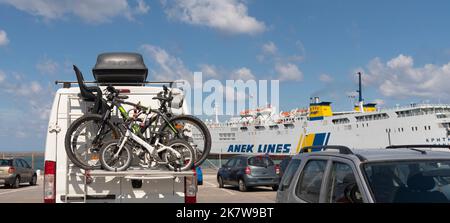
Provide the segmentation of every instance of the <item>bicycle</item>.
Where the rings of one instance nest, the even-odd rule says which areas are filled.
[[[132,149],[135,150],[141,160],[150,167],[157,165],[167,165],[169,169],[183,171],[190,169],[194,163],[194,150],[186,141],[179,139],[170,140],[166,145],[160,143],[160,139],[161,133],[156,131],[156,125],[150,130],[151,138],[145,141],[143,138],[141,127],[145,120],[152,119],[148,117],[153,113],[155,113],[157,118],[158,116],[163,117],[161,111],[145,107],[137,104],[134,110],[136,114],[129,118],[125,124],[122,124],[127,128],[125,135],[119,140],[112,140],[104,144],[100,153],[100,162],[103,168],[110,171],[125,171],[131,165],[132,153]],[[145,115],[144,119],[138,119],[140,115]],[[136,124],[140,122],[142,124]]]
[[[98,114],[86,114],[74,121],[68,128],[65,138],[65,146],[66,152],[70,160],[77,166],[84,169],[97,169],[101,167],[98,154],[103,145],[103,141],[109,141],[112,139],[119,139],[126,130],[122,130],[115,125],[111,120],[111,114],[114,107],[117,107],[122,117],[122,122],[126,122],[129,116],[120,103],[136,106],[136,104],[123,101],[128,96],[123,96],[111,86],[105,90],[106,100],[101,97],[101,92],[98,87],[94,87],[98,95],[94,95],[85,89],[90,89],[84,85],[82,75],[78,68],[74,65],[74,69],[80,86],[81,96],[85,99],[83,95],[87,95],[91,94],[90,100],[95,102],[96,107],[101,109],[93,110]],[[196,117],[188,115],[183,115],[175,116],[169,109],[175,106],[171,92],[166,86],[163,86],[163,91],[153,98],[160,101],[159,116],[154,116],[142,125],[141,133],[145,133],[150,125],[155,125],[159,124],[162,116],[163,121],[159,129],[161,143],[166,144],[175,139],[180,139],[188,141],[195,151],[195,155],[194,168],[202,164],[206,159],[211,148],[211,136],[205,124]],[[178,100],[178,107],[181,107],[182,101]],[[77,148],[78,144],[81,147]],[[78,139],[82,136],[81,140]]]

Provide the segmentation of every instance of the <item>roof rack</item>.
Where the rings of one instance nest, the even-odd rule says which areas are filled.
[[[395,145],[387,146],[386,149],[400,149],[404,148],[419,152],[422,154],[427,154],[427,152],[423,150],[417,149],[418,148],[443,148],[450,149],[450,145],[438,145],[422,144],[419,144],[415,145]]]
[[[407,148],[445,148],[450,149],[450,145],[439,145],[421,144],[412,145],[414,144],[410,145],[395,145],[387,146],[386,149],[390,149]]]
[[[320,151],[324,151],[328,149],[334,149],[339,150],[339,153],[342,154],[349,154],[354,155],[362,162],[367,161],[367,159],[363,156],[362,155],[353,153],[349,147],[337,145],[325,145],[321,146],[313,146],[303,147],[300,151],[299,153],[305,153],[310,151],[308,150],[319,149]]]
[[[95,81],[86,81],[83,83],[90,84],[96,84],[97,86],[114,85],[120,85],[125,86],[127,85],[144,86],[147,84],[169,84],[171,88],[173,84],[176,83],[184,83],[184,81],[146,81],[139,83],[125,83],[111,82],[109,83],[105,82],[99,83]],[[78,82],[76,81],[60,81],[59,80],[55,81],[55,83],[56,85],[61,84],[63,84],[63,88],[70,88],[71,86],[71,84],[78,84]]]

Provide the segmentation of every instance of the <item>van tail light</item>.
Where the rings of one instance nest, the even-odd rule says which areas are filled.
[[[245,170],[245,174],[247,175],[251,175],[251,171],[250,167],[247,166]]]
[[[55,203],[56,201],[56,162],[52,161],[45,161],[44,172],[44,203]]]
[[[195,203],[197,202],[196,198],[197,192],[197,175],[194,167],[193,172],[194,172],[193,176],[191,176],[185,177],[185,203]]]
[[[15,168],[14,167],[10,167],[8,170],[8,174],[14,174],[15,172]]]
[[[275,166],[275,171],[278,176],[280,173],[280,166],[281,165],[277,164]]]

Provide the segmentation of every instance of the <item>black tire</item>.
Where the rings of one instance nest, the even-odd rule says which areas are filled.
[[[110,171],[124,171],[128,169],[131,164],[132,158],[132,152],[127,145],[124,146],[120,154],[119,153],[120,157],[117,159],[112,160],[111,158],[111,154],[116,152],[119,148],[119,141],[121,140],[112,140],[104,143],[100,153],[100,162],[103,169]],[[119,161],[119,163],[116,162]]]
[[[103,118],[101,115],[93,114],[86,114],[74,121],[69,127],[65,136],[65,147],[67,155],[72,162],[77,166],[83,169],[89,170],[94,169],[100,169],[101,165],[100,162],[88,163],[92,159],[85,161],[78,158],[74,151],[76,148],[78,139],[78,135],[72,139],[72,135],[78,131],[78,128],[85,123],[92,121],[96,123],[101,123]],[[108,130],[106,138],[116,139],[120,138],[121,134],[120,130],[109,120],[107,120],[106,123]],[[88,150],[90,158],[98,158],[100,150],[103,145],[103,141],[105,141],[105,139],[98,141],[97,145],[94,145],[95,148],[90,147],[83,150]],[[96,151],[90,151],[91,149],[96,149]]]
[[[163,155],[163,161],[168,163],[167,165],[170,170],[180,170],[182,171],[191,170],[194,164],[195,158],[195,154],[194,150],[191,145],[184,140],[179,139],[175,139],[166,144],[166,146],[170,147],[182,153],[182,160],[183,164],[177,164],[179,165],[171,164],[175,162],[176,158],[176,157],[171,156],[170,157],[171,153],[170,151],[165,151]],[[183,151],[179,151],[181,145],[182,149],[183,147]],[[188,162],[185,161],[188,160]],[[179,147],[174,147],[177,146]]]
[[[203,147],[197,146],[194,149],[196,157],[194,164],[194,168],[200,166],[207,158],[210,152],[211,148],[211,136],[209,131],[206,125],[199,119],[194,116],[188,115],[179,115],[169,120],[169,121],[173,127],[178,122],[182,122],[184,121],[196,125],[198,129],[202,132],[203,136],[204,145],[201,146]],[[164,138],[163,142],[167,142],[173,139],[174,132],[165,121],[161,126],[159,132]],[[188,141],[193,141],[187,136],[178,134],[174,136],[179,139],[187,140]]]
[[[32,186],[36,185],[37,181],[37,176],[35,173],[32,177],[30,183],[29,181],[30,186]]]
[[[20,187],[20,176],[16,176],[16,177],[12,185],[10,186],[15,189]]]
[[[273,185],[272,188],[274,191],[277,191],[279,187],[279,185]]]
[[[248,189],[247,185],[246,185],[244,180],[243,179],[239,179],[239,190],[242,192],[246,192]]]
[[[219,188],[223,188],[224,187],[223,178],[220,176],[218,176],[218,186]]]

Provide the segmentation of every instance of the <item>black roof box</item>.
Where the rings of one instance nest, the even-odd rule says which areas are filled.
[[[148,73],[148,70],[144,62],[142,55],[135,53],[103,53],[98,56],[96,65],[93,69],[93,73],[95,80],[99,83],[111,83],[119,85],[124,84],[128,85],[133,84],[139,85],[146,81]]]

